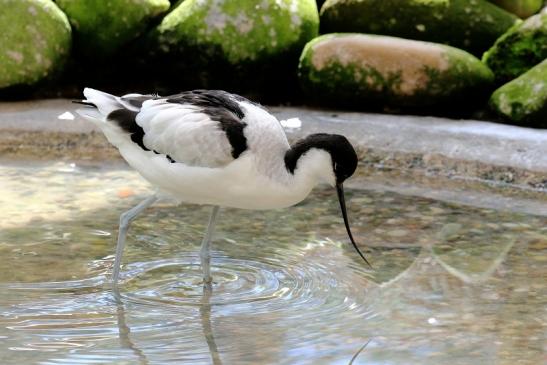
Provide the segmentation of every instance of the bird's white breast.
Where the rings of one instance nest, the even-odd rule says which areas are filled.
[[[306,186],[298,187],[265,175],[260,173],[257,169],[255,156],[249,152],[222,168],[214,168],[189,166],[178,163],[170,163],[164,158],[149,151],[145,151],[132,144],[128,143],[120,147],[120,152],[127,162],[147,180],[158,188],[161,192],[166,193],[181,202],[216,205],[246,209],[272,209],[288,207],[301,201],[308,195],[313,186]]]
[[[285,165],[284,158],[290,147],[282,127],[275,117],[257,105],[244,101],[237,101],[244,113],[241,122],[245,124],[243,131],[246,141],[246,149],[236,158],[230,156],[230,145],[224,133],[215,122],[192,106],[171,104],[167,106],[161,99],[145,101],[142,112],[137,115],[136,122],[144,131],[144,143],[148,150],[135,143],[127,133],[114,124],[106,122],[99,123],[109,141],[117,147],[125,160],[147,180],[163,192],[183,202],[224,206],[248,209],[271,209],[287,207],[298,203],[308,195],[317,181],[317,174],[311,170],[299,169],[296,175],[289,173]]]

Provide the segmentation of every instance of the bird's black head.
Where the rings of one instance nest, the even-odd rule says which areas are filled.
[[[346,179],[352,176],[356,169],[358,161],[357,155],[353,147],[345,137],[340,135],[330,135],[325,149],[330,153],[333,164],[333,169],[336,179],[336,183],[339,184],[343,183]]]
[[[313,148],[324,150],[330,154],[333,166],[333,170],[337,184],[341,184],[355,172],[358,160],[355,150],[345,136],[334,134],[319,133],[310,135],[296,143],[286,155],[285,160],[287,167],[292,174],[299,158],[309,150]]]
[[[333,134],[313,134],[296,143],[285,155],[285,163],[288,170],[293,174],[299,158],[312,148],[324,150],[330,154],[332,162],[336,188],[339,201],[344,222],[348,235],[353,246],[364,261],[370,265],[358,247],[351,233],[347,212],[343,187],[343,182],[355,172],[358,161],[357,155],[353,147],[350,143],[344,136]]]

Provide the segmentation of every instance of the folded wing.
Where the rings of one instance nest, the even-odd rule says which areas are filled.
[[[137,144],[140,148],[164,155],[173,163],[180,163],[191,166],[210,167],[221,167],[231,162],[247,150],[247,143],[244,132],[246,124],[242,121],[244,113],[236,99],[228,92],[211,90],[198,90],[165,97],[150,95],[130,94],[119,97],[90,89],[85,89],[86,102],[92,103],[105,118],[105,122],[117,124],[121,133],[129,134],[132,142]]]

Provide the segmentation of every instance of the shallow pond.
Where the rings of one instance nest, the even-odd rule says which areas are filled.
[[[119,215],[151,193],[147,184],[134,172],[123,166],[95,167],[60,163],[29,166],[0,165],[0,364],[163,364],[168,362],[198,364],[539,364],[545,361],[547,337],[547,217],[515,212],[502,208],[482,208],[357,186],[347,190],[347,203],[355,237],[374,267],[367,269],[348,242],[333,189],[320,188],[298,206],[286,210],[259,212],[228,209],[222,210],[213,245],[213,290],[205,291],[200,283],[199,246],[210,208],[159,203],[146,211],[130,228],[125,254],[120,293],[114,293],[108,285]]]

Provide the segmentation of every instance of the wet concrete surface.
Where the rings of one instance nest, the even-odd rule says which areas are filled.
[[[362,167],[360,174],[389,173],[409,175],[413,179],[429,177],[442,180],[471,181],[542,191],[547,190],[547,130],[524,128],[493,123],[469,120],[455,120],[432,117],[408,116],[335,111],[276,106],[267,108],[281,120],[289,120],[285,129],[290,140],[294,141],[306,135],[319,132],[338,133],[346,135],[357,149]],[[78,106],[65,99],[53,99],[23,102],[0,102],[0,160],[54,160],[83,162],[104,161],[122,161],[116,149],[111,146],[97,128],[77,115],[74,111]]]
[[[357,242],[374,267],[367,267],[349,244],[332,187],[318,187],[305,201],[291,208],[256,212],[236,209],[222,209],[213,244],[212,265],[214,282],[211,292],[202,289],[198,252],[210,207],[161,202],[147,209],[131,226],[124,255],[120,291],[112,291],[109,284],[119,214],[152,193],[149,186],[132,168],[100,161],[88,166],[59,162],[0,165],[0,363],[5,364],[155,364],[174,363],[207,364],[388,364],[392,365],[457,364],[541,364],[545,356],[545,309],[547,301],[547,213],[534,212],[530,202],[496,195],[496,191],[471,194],[453,189],[451,198],[420,197],[400,186],[394,186],[390,175],[373,183],[356,178],[346,190],[348,211]]]
[[[92,125],[74,115],[75,106],[65,99],[0,104],[0,313],[1,363],[158,363],[180,361],[202,364],[238,363],[321,364],[374,363],[397,364],[539,364],[545,356],[545,320],[542,314],[546,302],[545,267],[547,200],[547,132],[483,122],[276,107],[269,108],[285,125],[290,141],[315,132],[344,133],[355,145],[362,163],[348,185],[348,209],[358,242],[375,267],[367,269],[348,245],[332,189],[318,188],[304,203],[286,210],[259,213],[228,209],[219,226],[213,256],[215,283],[213,293],[205,293],[199,283],[198,246],[207,218],[208,208],[164,203],[150,209],[132,227],[124,263],[121,303],[107,287],[119,214],[150,194],[150,186],[123,162],[118,153]]]

